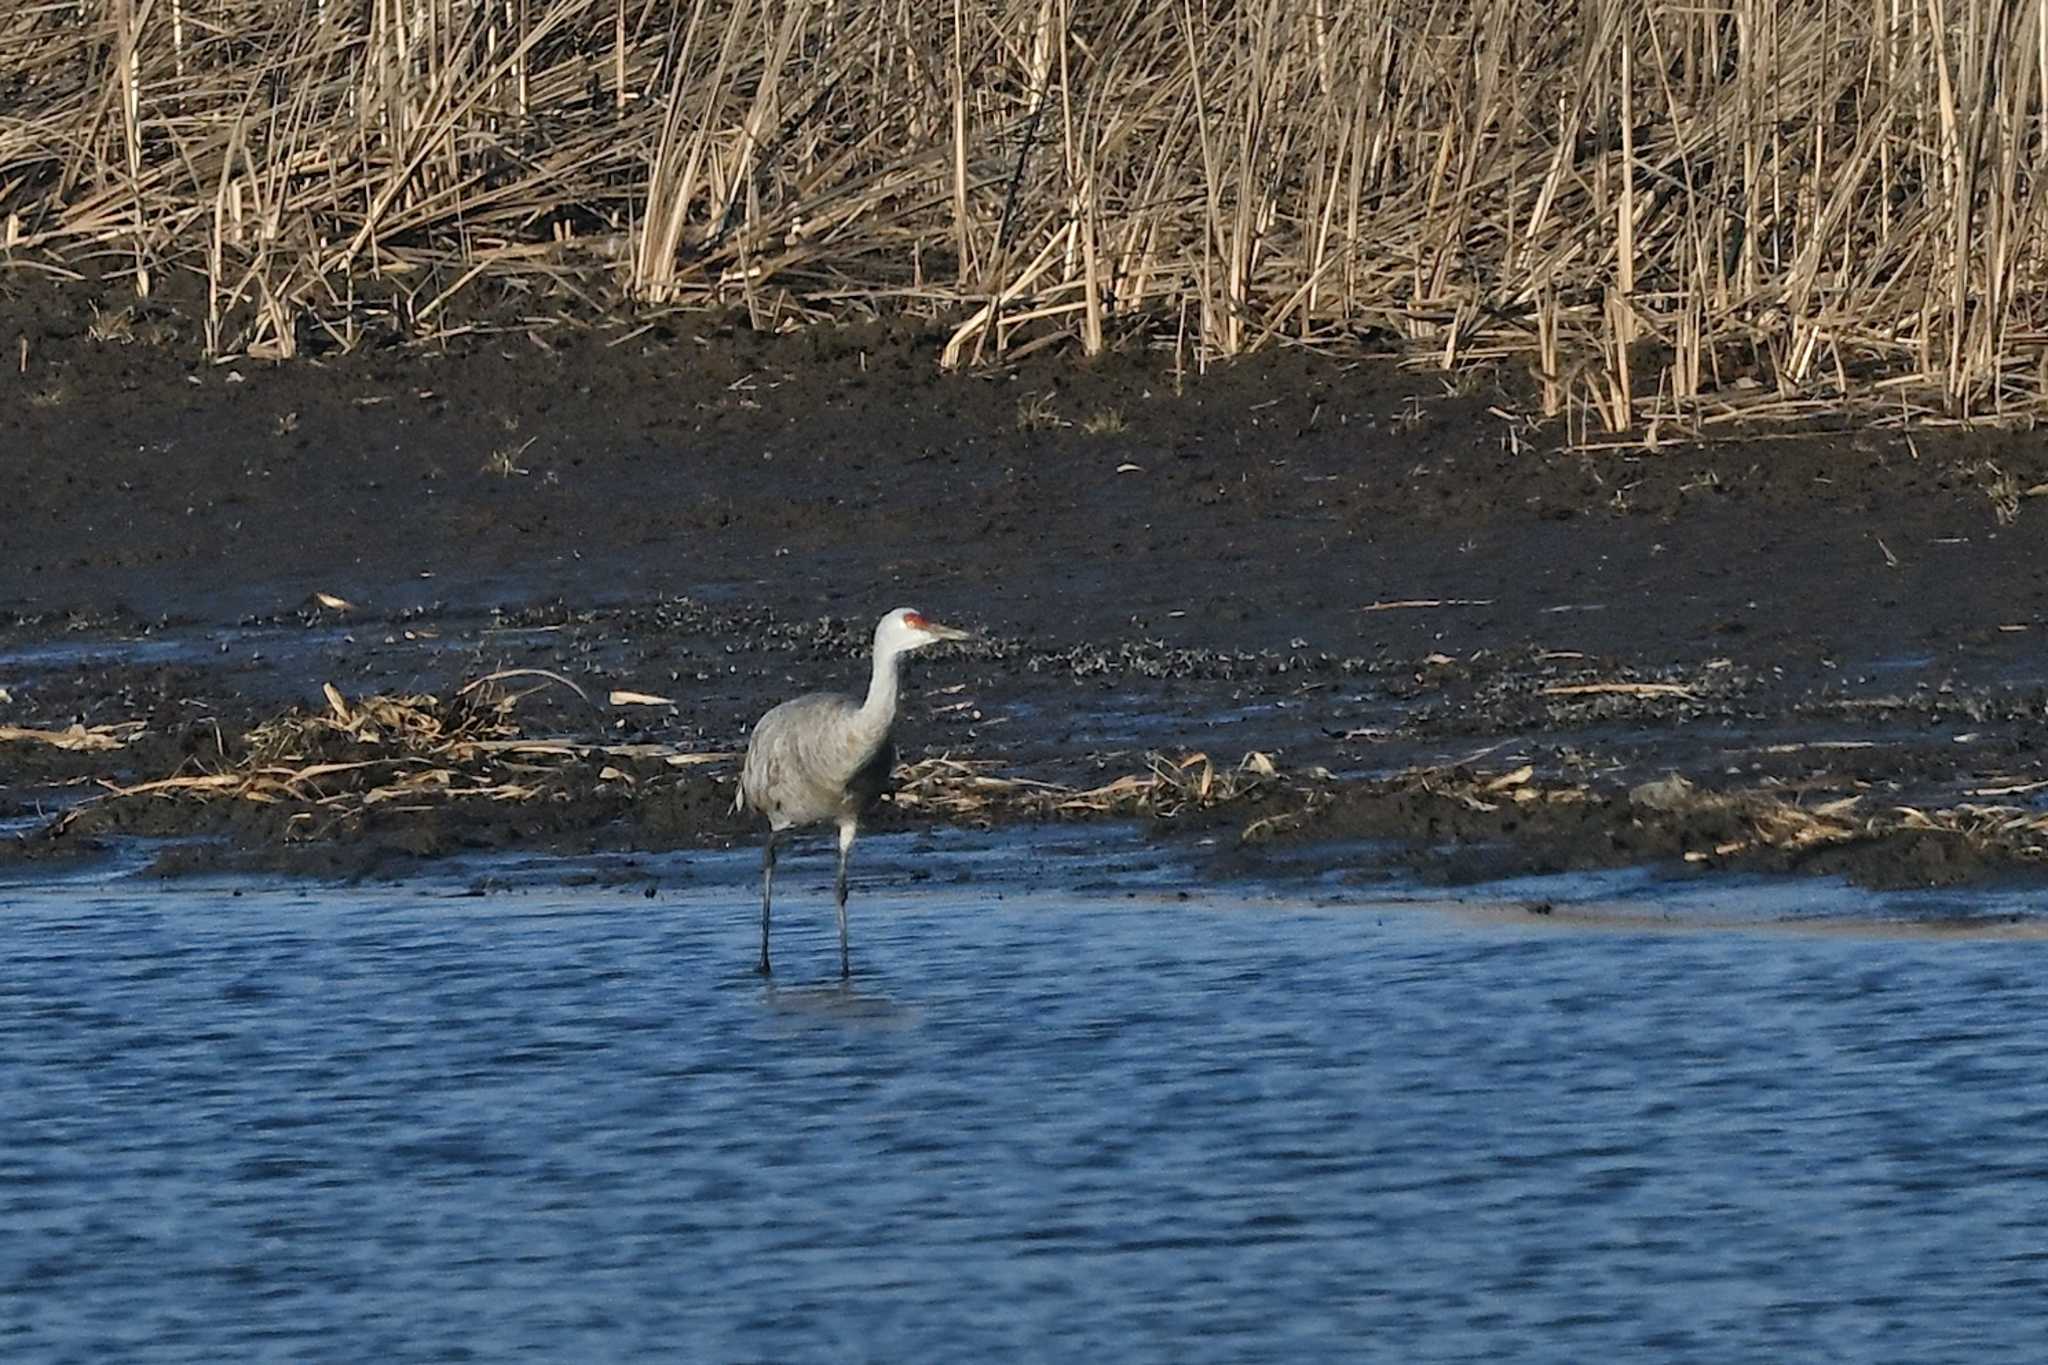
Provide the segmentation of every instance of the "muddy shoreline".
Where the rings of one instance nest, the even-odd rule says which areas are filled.
[[[2038,658],[2048,571],[2048,449],[2031,433],[1988,430],[1764,432],[1652,452],[1568,450],[1561,425],[1532,422],[1514,376],[1453,376],[1284,351],[1194,374],[1146,351],[951,376],[935,366],[940,333],[905,321],[765,337],[711,321],[539,323],[501,312],[432,348],[396,344],[283,365],[207,365],[180,342],[177,323],[15,275],[0,276],[0,341],[26,360],[0,369],[0,432],[14,502],[0,547],[0,724],[38,732],[122,726],[120,746],[79,751],[32,739],[0,740],[0,819],[10,859],[64,856],[128,836],[162,839],[165,870],[256,864],[338,875],[389,873],[464,847],[653,848],[742,840],[717,763],[682,768],[597,748],[729,752],[759,709],[796,689],[857,683],[872,617],[904,602],[977,628],[981,641],[919,662],[906,703],[906,756],[947,755],[994,774],[1086,790],[1147,768],[1148,754],[1268,757],[1287,789],[1163,819],[1140,803],[1099,814],[1152,820],[1162,837],[1260,822],[1290,800],[1308,812],[1276,836],[1337,866],[1409,865],[1449,879],[1620,862],[1822,870],[1895,885],[2034,875],[2045,713]],[[111,786],[232,770],[266,722],[380,695],[451,699],[465,682],[505,668],[548,669],[583,689],[544,686],[517,701],[518,733],[591,750],[544,766],[529,802],[384,802],[361,821],[319,820],[327,787],[279,803],[166,796],[100,800]],[[1851,828],[1815,847],[1772,848],[1729,824],[1744,801],[1837,811]],[[1630,794],[1676,773],[1693,785],[1695,809],[1656,809]],[[1264,839],[1217,839],[1217,868],[1257,871]],[[1488,785],[1528,768],[1518,787],[1575,798],[1484,800]],[[664,705],[607,705],[619,688],[670,699]],[[904,808],[883,823],[940,818]]]

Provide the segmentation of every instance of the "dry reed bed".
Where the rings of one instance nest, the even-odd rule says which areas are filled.
[[[414,332],[434,330],[451,295],[486,275],[531,284],[534,315],[552,312],[543,283],[660,303],[741,307],[762,327],[899,307],[952,319],[951,364],[1016,354],[1063,337],[1092,352],[1141,325],[1191,363],[1269,345],[1391,339],[1433,360],[1527,365],[1552,413],[1639,432],[1856,405],[1892,416],[2033,414],[2048,396],[2048,291],[2043,291],[2048,0],[1560,0],[1208,0],[975,0],[883,6],[824,0],[30,0],[0,12],[0,248],[19,261],[110,260],[147,291],[175,272],[204,277],[210,352],[290,357],[310,327],[353,342],[371,301]]]

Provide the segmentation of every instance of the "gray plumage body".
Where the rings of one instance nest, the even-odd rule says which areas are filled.
[[[772,881],[778,841],[787,829],[828,822],[838,825],[839,858],[835,889],[843,977],[850,975],[846,906],[848,861],[860,819],[890,787],[895,759],[892,731],[897,709],[898,661],[903,654],[943,640],[965,638],[965,632],[932,623],[908,608],[887,614],[876,627],[871,681],[864,701],[833,693],[808,694],[777,705],[759,719],[750,737],[735,797],[735,810],[750,809],[765,817],[770,825],[763,849],[761,973],[768,974]]]
[[[890,730],[895,706],[883,717],[863,717],[861,703],[838,693],[813,693],[783,703],[768,711],[753,729],[742,770],[734,809],[750,808],[768,819],[773,830],[860,818],[890,789],[896,750]]]

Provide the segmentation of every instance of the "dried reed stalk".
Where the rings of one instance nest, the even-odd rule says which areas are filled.
[[[30,743],[72,752],[101,752],[121,749],[141,733],[144,727],[139,721],[87,727],[80,721],[62,730],[56,730],[0,724],[0,743]]]

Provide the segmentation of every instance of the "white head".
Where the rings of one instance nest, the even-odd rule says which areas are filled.
[[[967,632],[932,622],[914,609],[900,607],[883,617],[876,628],[874,642],[877,657],[913,651],[944,641],[968,638]]]

